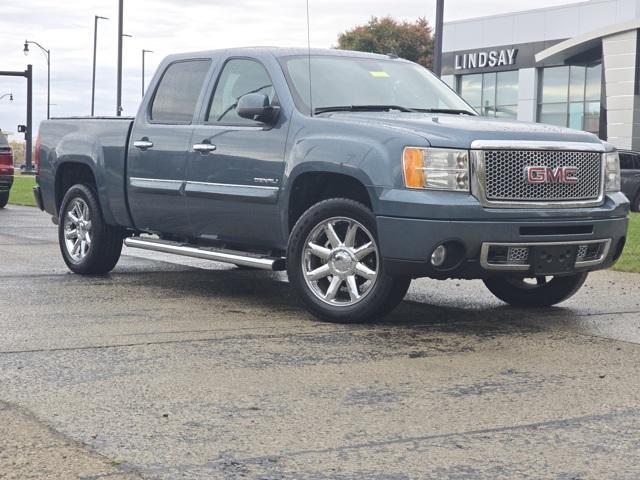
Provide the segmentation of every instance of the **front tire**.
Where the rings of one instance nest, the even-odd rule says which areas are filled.
[[[367,207],[353,200],[335,198],[323,201],[310,208],[298,220],[291,233],[287,255],[287,270],[290,282],[309,311],[320,319],[343,323],[352,323],[371,320],[386,315],[402,301],[411,281],[409,277],[393,277],[386,274],[378,246],[375,217]]]
[[[85,275],[104,274],[112,270],[118,261],[121,253],[123,242],[123,234],[121,229],[106,224],[94,189],[90,185],[78,184],[70,188],[66,193],[62,201],[59,213],[58,232],[60,249],[64,260],[70,270],[76,273]]]
[[[483,281],[487,288],[498,298],[508,304],[518,307],[535,308],[548,307],[562,302],[568,299],[576,293],[584,283],[588,275],[587,271],[576,275],[553,277],[537,277],[533,279],[527,279],[509,276],[492,277]]]
[[[10,192],[1,192],[0,195],[0,209],[4,208],[7,204],[9,199]]]

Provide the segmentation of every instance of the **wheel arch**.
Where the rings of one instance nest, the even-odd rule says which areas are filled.
[[[295,176],[289,177],[288,186],[285,193],[286,214],[285,223],[285,230],[288,236],[296,222],[305,211],[318,202],[331,198],[346,198],[357,201],[374,210],[374,198],[362,179],[344,172],[333,171],[329,169],[305,169],[298,171]]]

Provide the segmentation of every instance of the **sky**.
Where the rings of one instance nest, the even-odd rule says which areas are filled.
[[[44,54],[35,46],[31,46],[29,55],[25,57],[22,50],[25,39],[36,41],[51,51],[51,116],[86,115],[90,114],[94,14],[110,18],[99,22],[96,79],[96,115],[115,115],[116,102],[117,22],[117,0],[22,0],[15,2],[0,0],[0,70],[24,71],[28,63],[33,64],[34,74],[33,120],[36,127],[46,116],[46,62]],[[307,41],[305,0],[280,0],[276,1],[252,0],[124,0],[124,33],[133,35],[124,39],[123,70],[123,115],[135,116],[141,96],[141,52],[142,48],[154,51],[146,56],[146,83],[150,79],[162,57],[172,53],[250,45],[305,46]],[[340,33],[357,25],[366,23],[370,17],[390,15],[396,18],[413,21],[419,17],[425,17],[434,24],[436,0],[310,0],[310,38],[312,47],[326,48],[335,46]],[[569,3],[573,0],[536,0],[535,5],[526,0],[446,0],[444,22]],[[15,132],[18,124],[26,123],[26,82],[24,78],[0,77],[0,96],[11,91],[15,100],[10,103],[8,97],[0,99],[0,129]],[[24,137],[19,134],[12,138],[20,140]]]

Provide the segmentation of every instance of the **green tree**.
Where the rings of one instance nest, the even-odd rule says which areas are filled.
[[[382,18],[372,17],[367,24],[355,27],[340,34],[337,49],[352,50],[384,54],[395,54],[400,57],[413,61],[429,68],[432,64],[433,47],[432,30],[425,18],[419,18],[414,22],[400,21],[388,16]]]

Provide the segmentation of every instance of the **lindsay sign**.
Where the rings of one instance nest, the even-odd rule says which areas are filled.
[[[455,54],[455,69],[459,70],[514,65],[515,63],[518,49],[502,49],[500,50],[495,50],[461,54]]]

